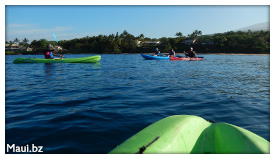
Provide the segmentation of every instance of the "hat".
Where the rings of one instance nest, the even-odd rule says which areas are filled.
[[[193,50],[192,46],[190,49]]]
[[[156,48],[156,52],[157,51],[160,49]]]
[[[48,49],[53,48],[53,45],[52,44],[48,44],[47,47]]]

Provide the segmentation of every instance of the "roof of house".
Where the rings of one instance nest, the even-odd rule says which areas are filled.
[[[146,41],[143,43],[149,43],[147,44],[152,43],[160,43],[160,41]]]

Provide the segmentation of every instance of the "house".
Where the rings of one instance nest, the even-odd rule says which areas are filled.
[[[146,41],[142,43],[146,46],[155,46],[160,44],[162,42],[158,41]]]
[[[11,44],[5,44],[5,50],[7,50],[10,45]]]
[[[137,40],[136,43],[138,47],[145,46],[155,46],[160,44],[162,42],[158,41],[143,41]]]
[[[27,47],[26,51],[33,51],[33,48]]]
[[[5,51],[21,51],[21,47],[22,48],[19,44],[5,44]]]
[[[61,50],[64,49],[60,46],[56,46],[55,45],[54,50]]]
[[[191,45],[196,43],[196,39],[194,38],[188,38],[184,39],[181,43],[182,43],[186,45]]]
[[[200,44],[204,45],[214,45],[216,43],[212,40],[207,40],[209,41],[205,41]]]
[[[32,48],[28,47],[27,48],[18,44],[5,44],[5,51],[32,51]]]
[[[142,43],[142,41],[138,40],[136,42],[138,47],[140,47]]]

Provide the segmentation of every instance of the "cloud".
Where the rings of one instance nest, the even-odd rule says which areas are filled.
[[[71,31],[73,31],[74,28],[69,26],[58,26],[50,28],[42,28],[34,24],[17,24],[13,23],[15,24],[8,24],[6,27],[6,41],[11,41],[16,38],[22,39],[25,38],[29,39],[30,41],[35,40],[45,39],[50,40],[54,40],[53,37],[52,33],[54,33],[57,35],[61,34],[64,35],[69,35],[70,30]]]
[[[10,28],[7,28],[8,32],[9,30],[8,34],[13,35],[17,35],[22,33],[27,34],[33,35],[34,34],[52,33],[53,32],[62,32],[69,31],[73,29],[73,27],[62,27],[46,28],[42,28],[36,27],[33,25],[26,25],[12,24]]]
[[[45,40],[51,41],[55,41],[54,36],[53,38],[53,34],[54,32],[58,41],[65,40],[69,40],[77,38],[80,38],[88,36],[95,36],[101,34],[99,33],[83,31],[78,28],[73,27],[69,26],[65,26],[47,27],[41,27],[35,24],[18,24],[12,23],[14,24],[8,24],[6,27],[6,36],[5,40],[8,41],[12,41],[16,38],[17,38],[21,40],[25,38],[29,39],[29,43],[30,43],[34,40],[47,39]]]
[[[12,23],[14,24],[9,24],[8,27],[13,28],[21,28],[24,27],[22,28],[29,27],[33,27],[33,25],[29,24],[20,24]]]

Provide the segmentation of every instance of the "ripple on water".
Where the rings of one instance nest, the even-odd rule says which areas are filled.
[[[167,116],[181,114],[201,116],[207,120],[229,123],[245,128],[269,140],[270,136],[269,130],[270,124],[270,103],[269,58],[260,55],[256,56],[246,55],[242,56],[226,55],[205,55],[205,61],[165,61],[143,60],[140,55],[102,55],[100,62],[96,64],[13,64],[13,59],[19,56],[6,56],[6,82],[5,95],[6,99],[5,116],[5,125],[6,143],[13,143],[17,145],[24,145],[28,144],[43,145],[45,153],[107,153],[116,146],[148,125]],[[80,57],[88,55],[68,55],[68,57]],[[34,55],[32,57],[39,57]]]

